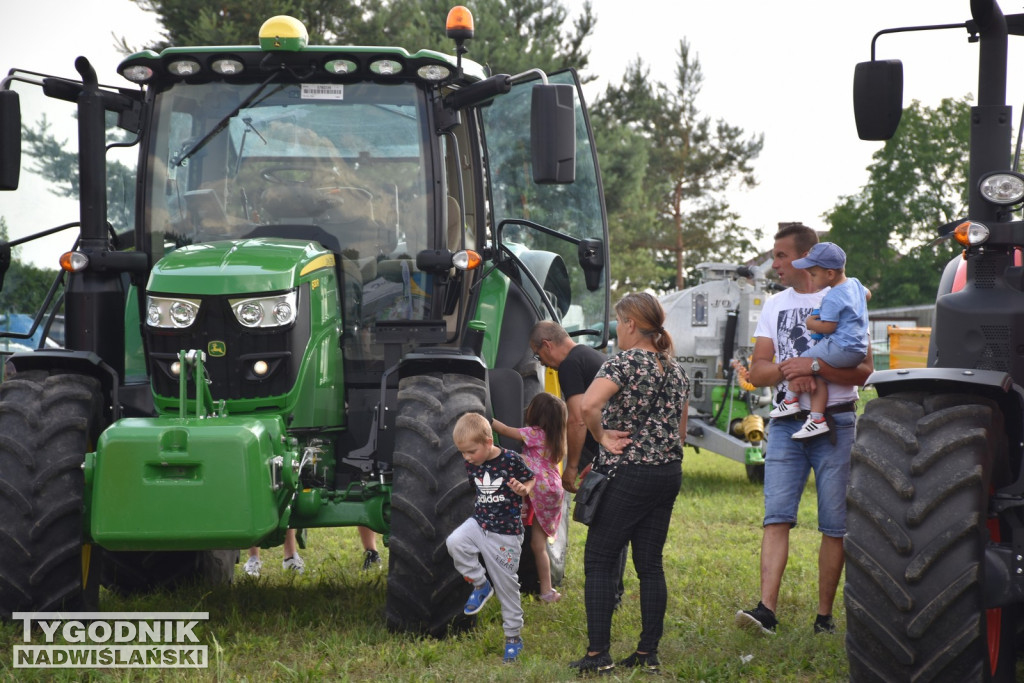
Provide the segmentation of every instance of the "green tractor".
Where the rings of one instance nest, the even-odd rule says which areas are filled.
[[[80,81],[12,69],[0,88],[0,190],[18,190],[23,99],[41,95],[77,104],[80,221],[0,245],[0,266],[5,271],[14,246],[71,227],[79,230],[35,327],[64,314],[66,347],[12,355],[0,391],[0,619],[25,611],[95,609],[100,584],[118,591],[142,590],[196,577],[229,582],[240,548],[279,546],[287,530],[363,525],[383,534],[390,550],[386,615],[392,629],[442,635],[455,623],[470,589],[450,564],[444,538],[472,511],[473,495],[450,431],[458,416],[471,410],[520,425],[523,406],[544,386],[527,338],[535,320],[555,319],[588,344],[606,345],[609,313],[607,223],[593,141],[576,73],[493,75],[464,57],[473,17],[459,6],[448,15],[456,55],[395,47],[309,46],[304,25],[289,17],[272,17],[260,30],[259,45],[180,48],[135,53],[118,66],[129,87],[102,86],[84,56],[74,62]],[[125,149],[128,133],[134,179],[128,192],[108,192],[108,156]],[[128,229],[116,230],[113,215],[132,217]]]

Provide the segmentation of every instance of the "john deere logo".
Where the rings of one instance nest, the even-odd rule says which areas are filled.
[[[223,357],[226,353],[226,346],[224,342],[220,341],[210,341],[208,344],[208,354],[212,357]]]

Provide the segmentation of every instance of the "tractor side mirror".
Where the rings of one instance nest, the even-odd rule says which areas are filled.
[[[11,263],[11,246],[6,242],[0,242],[0,290],[2,290],[5,276]]]
[[[877,60],[857,64],[854,76],[854,107],[856,124],[859,137],[863,140],[888,140],[893,136],[899,124],[902,112],[903,82],[902,64],[900,60]]]
[[[21,160],[21,125],[20,100],[17,92],[9,90],[0,90],[0,191],[18,190]]]
[[[532,87],[531,102],[531,152],[534,182],[541,184],[567,184],[575,181],[576,145],[574,87],[569,84],[538,84]]]
[[[594,238],[583,238],[578,245],[578,259],[583,271],[587,290],[592,292],[601,288],[601,276],[604,266],[604,253],[602,240]]]

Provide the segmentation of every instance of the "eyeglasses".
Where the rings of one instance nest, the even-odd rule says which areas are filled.
[[[536,361],[543,363],[540,356],[540,350],[547,341],[548,340],[541,340],[540,345],[537,349],[534,349],[533,358]]]

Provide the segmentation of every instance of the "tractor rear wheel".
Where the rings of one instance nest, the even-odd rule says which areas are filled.
[[[934,395],[903,393],[870,401],[859,421],[852,455],[847,518],[845,603],[848,623],[846,644],[852,681],[1013,680],[1013,634],[999,610],[984,610],[986,524],[990,478],[1006,457],[1003,417],[997,405],[985,399],[965,394]]]
[[[484,381],[461,374],[431,373],[404,378],[399,385],[390,527],[388,587],[386,615],[389,628],[443,637],[450,629],[459,630],[473,623],[473,619],[464,617],[462,611],[472,587],[455,569],[446,547],[447,536],[473,513],[474,494],[466,473],[463,458],[452,441],[452,430],[457,419],[466,412],[485,414],[486,388]]]
[[[14,611],[73,611],[95,609],[98,570],[89,546],[82,546],[83,464],[85,453],[93,448],[101,428],[103,399],[100,384],[95,378],[77,374],[27,370],[0,384],[0,519],[4,520],[0,532],[0,619],[9,619]]]

